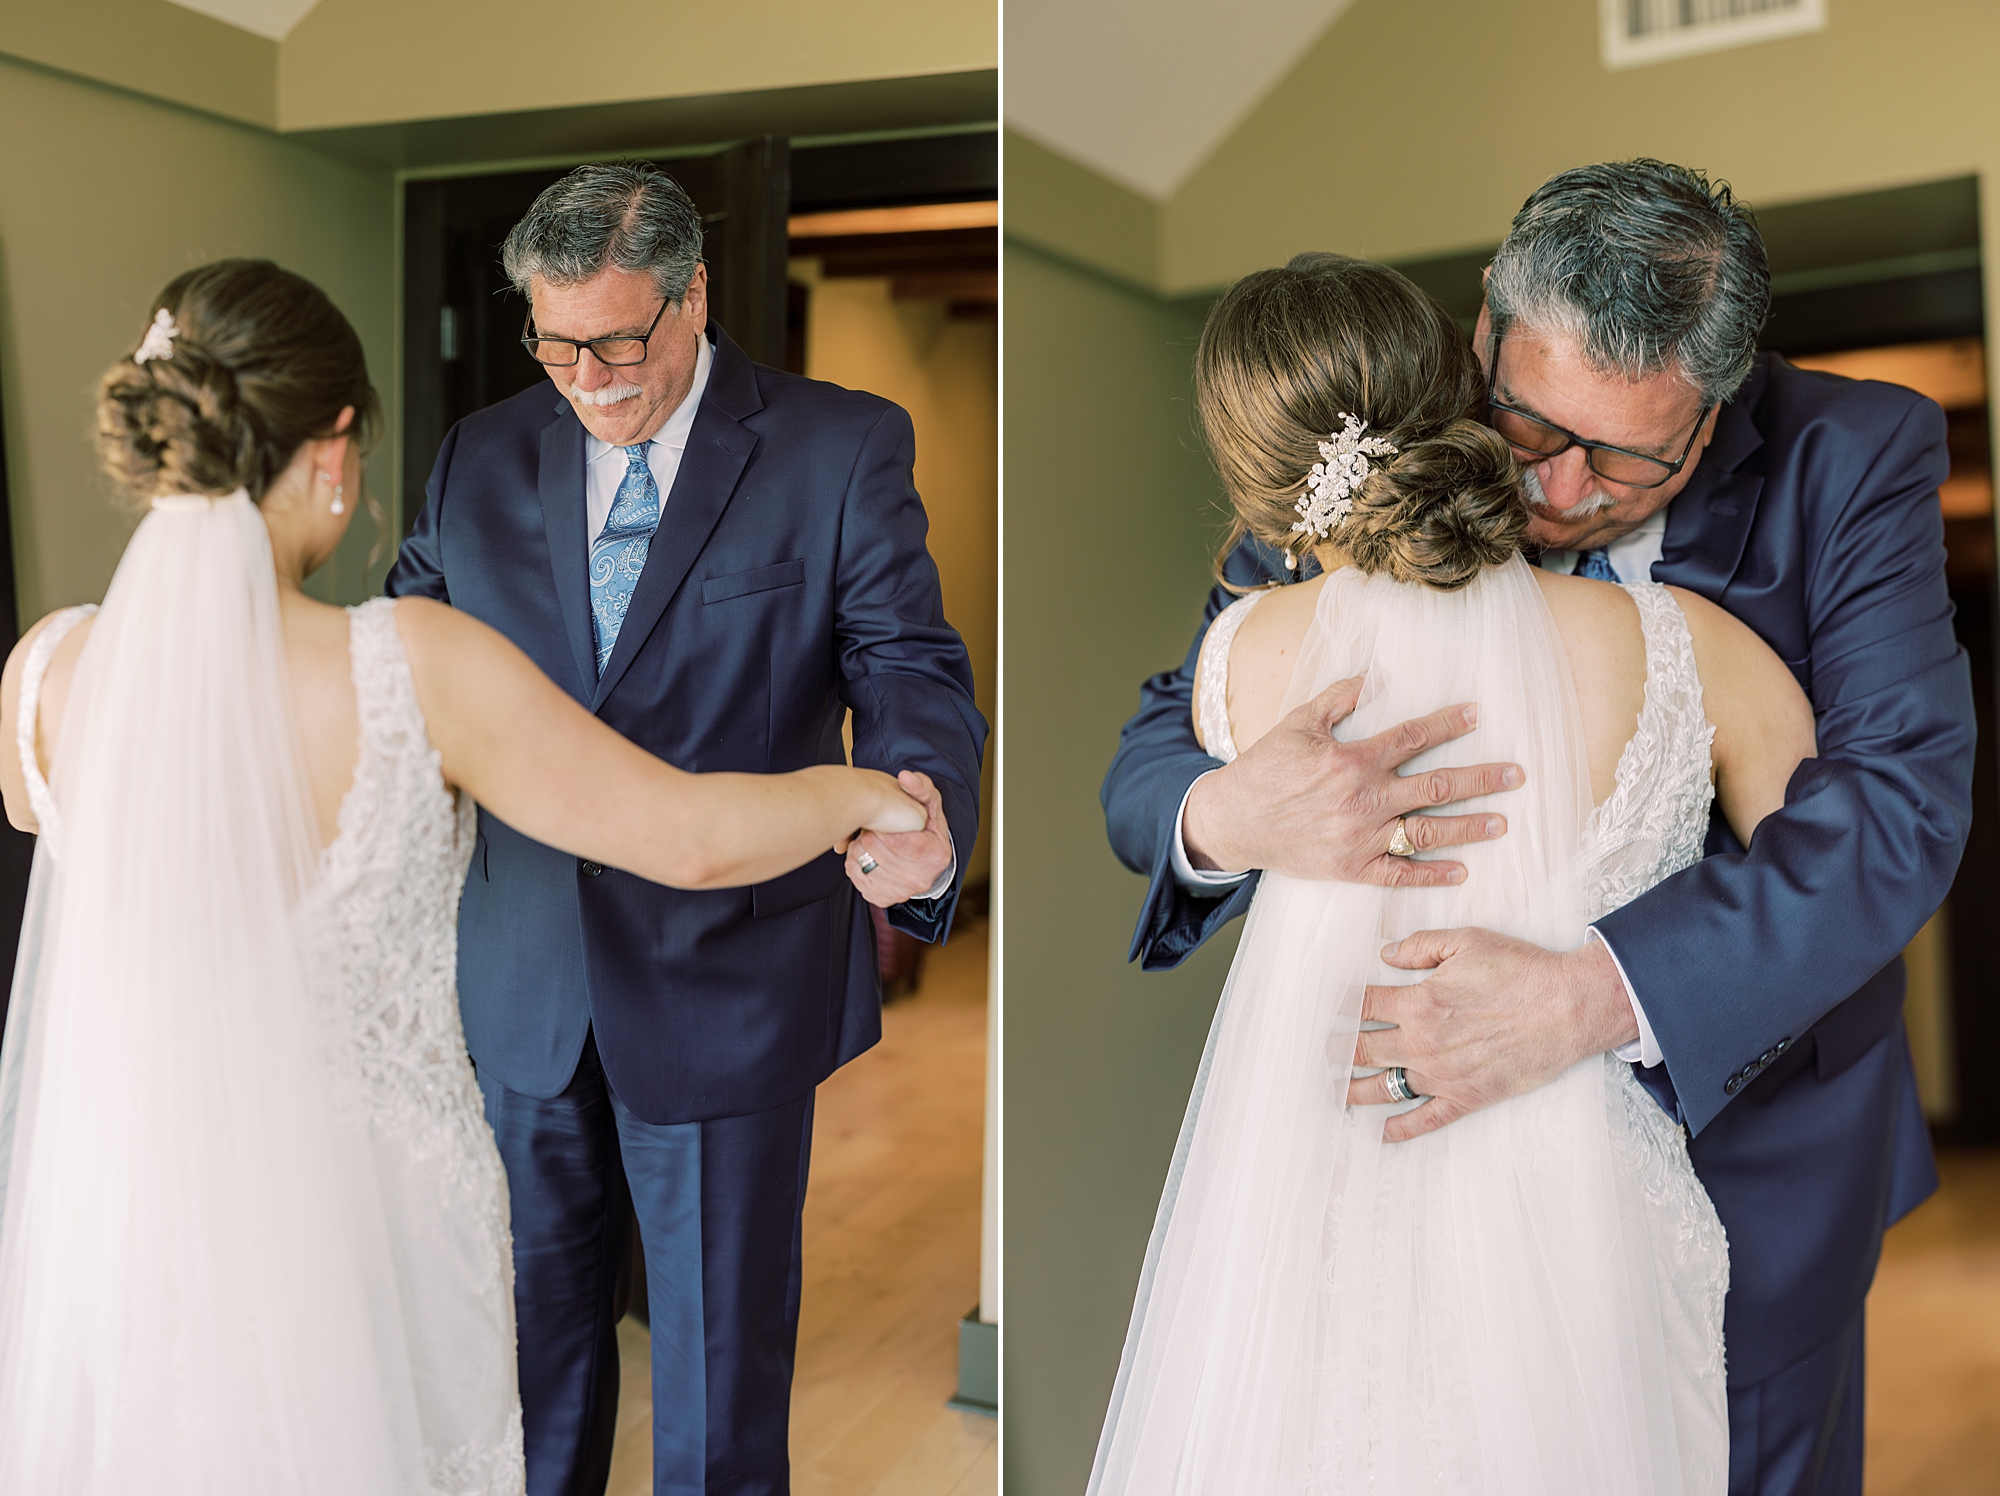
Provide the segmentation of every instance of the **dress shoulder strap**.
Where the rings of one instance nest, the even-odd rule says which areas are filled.
[[[364,746],[379,746],[405,732],[414,716],[421,730],[421,718],[407,656],[396,621],[395,599],[380,596],[349,609],[351,670]]]
[[[1227,712],[1227,691],[1229,656],[1237,631],[1250,611],[1265,594],[1261,591],[1251,593],[1230,604],[1212,622],[1203,640],[1200,656],[1201,683],[1198,716],[1203,742],[1210,756],[1226,762],[1232,762],[1237,754]]]
[[[32,808],[45,843],[54,846],[60,817],[49,786],[41,771],[36,746],[40,695],[47,670],[58,647],[73,628],[99,611],[96,604],[86,604],[63,610],[52,616],[38,636],[23,665],[17,708],[17,751]]]
[[[404,641],[398,626],[395,599],[378,598],[349,609],[351,670],[360,729],[360,749],[353,788],[342,810],[342,836],[329,851],[335,862],[360,854],[363,824],[384,820],[395,827],[394,836],[407,836],[430,817],[442,817],[447,828],[441,845],[454,846],[453,825],[459,829],[455,841],[470,845],[466,816],[473,810],[469,798],[447,793],[438,752],[431,743]]]
[[[1654,729],[1665,736],[1691,745],[1698,738],[1703,759],[1714,730],[1707,723],[1691,633],[1684,613],[1666,585],[1639,581],[1625,587],[1639,609],[1646,657],[1645,711],[1658,719]]]
[[[1614,826],[1628,822],[1646,805],[1686,808],[1699,800],[1701,824],[1705,827],[1707,806],[1713,795],[1710,752],[1715,730],[1707,719],[1691,635],[1685,615],[1667,587],[1650,581],[1624,584],[1640,614],[1646,661],[1643,703],[1635,732],[1620,759],[1614,796],[1601,811]]]

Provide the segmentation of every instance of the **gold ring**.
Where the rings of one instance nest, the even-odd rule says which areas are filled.
[[[1400,857],[1412,857],[1418,850],[1410,840],[1407,834],[1405,818],[1399,817],[1396,822],[1388,845],[1388,855]]]

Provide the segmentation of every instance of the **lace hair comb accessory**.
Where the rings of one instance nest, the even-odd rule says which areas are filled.
[[[1317,443],[1321,460],[1309,470],[1306,489],[1293,507],[1303,517],[1290,527],[1293,534],[1310,534],[1315,541],[1327,538],[1351,513],[1354,495],[1372,471],[1369,457],[1394,454],[1399,450],[1385,438],[1363,436],[1368,424],[1343,411],[1342,430]],[[1296,569],[1297,559],[1290,547],[1285,554],[1287,569]]]
[[[143,340],[133,356],[135,364],[143,365],[152,359],[172,360],[174,352],[174,341],[181,332],[170,312],[164,308],[159,308]]]

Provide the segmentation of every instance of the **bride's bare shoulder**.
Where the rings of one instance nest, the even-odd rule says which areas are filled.
[[[1243,619],[1230,650],[1227,671],[1226,701],[1232,736],[1239,751],[1249,746],[1276,722],[1301,647],[1315,615],[1325,578],[1317,577],[1309,581],[1267,589]]]
[[[1594,802],[1601,803],[1612,792],[1620,756],[1635,730],[1644,702],[1646,675],[1645,639],[1637,605],[1625,589],[1611,583],[1533,569],[1566,652],[1583,720]]]
[[[395,600],[396,628],[418,674],[426,667],[536,670],[526,656],[504,635],[482,621],[441,601],[413,596]]]
[[[1605,581],[1577,577],[1531,568],[1568,652],[1580,688],[1625,676],[1636,670],[1643,687],[1644,661],[1644,637],[1636,603],[1624,588]]]
[[[1274,654],[1283,656],[1289,666],[1313,621],[1325,578],[1321,575],[1305,582],[1266,589],[1240,626],[1235,647],[1245,657]]]
[[[1566,625],[1615,629],[1628,626],[1636,635],[1639,629],[1637,607],[1625,589],[1612,583],[1530,567],[1531,571],[1560,627]]]

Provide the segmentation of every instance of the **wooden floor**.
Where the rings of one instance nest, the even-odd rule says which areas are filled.
[[[1939,1161],[1944,1187],[1934,1197],[1890,1231],[1868,1306],[1866,1493],[1870,1496],[2000,1496],[2000,1150],[1944,1154]]]
[[[960,928],[945,948],[928,952],[921,990],[885,1009],[883,1043],[839,1072],[819,1090],[804,1239],[804,1279],[791,1441],[795,1496],[995,1496],[996,1423],[945,1407],[956,1387],[957,1320],[977,1303],[988,964],[986,924],[978,920]],[[650,1399],[647,1332],[630,1319],[620,1329],[623,1364],[618,1436],[607,1496],[650,1496]]]

